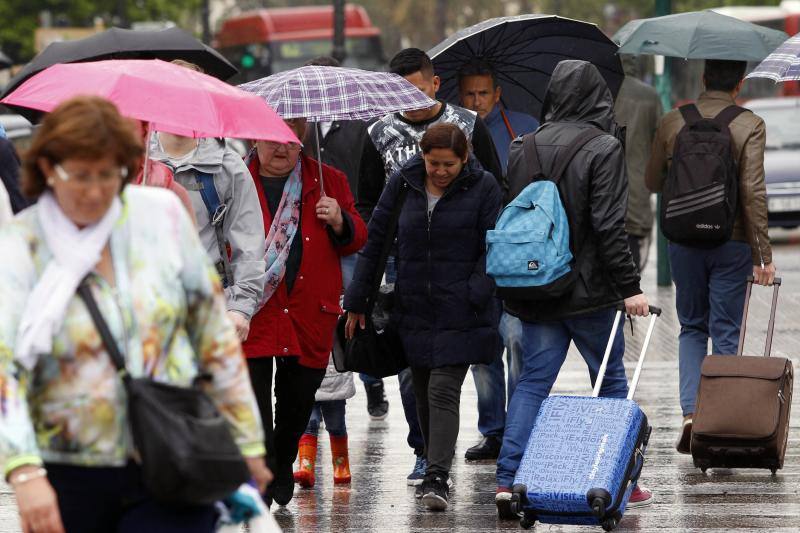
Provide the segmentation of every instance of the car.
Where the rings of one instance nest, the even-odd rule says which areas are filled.
[[[765,121],[767,133],[764,161],[769,226],[773,227],[794,228],[800,225],[800,97],[779,97],[749,100],[745,105]]]
[[[7,138],[12,142],[18,153],[22,153],[29,148],[32,139],[34,127],[26,118],[18,114],[0,114],[0,125],[5,130]]]

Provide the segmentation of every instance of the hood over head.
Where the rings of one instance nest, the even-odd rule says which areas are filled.
[[[213,174],[219,172],[223,165],[223,160],[226,149],[226,141],[221,138],[199,138],[197,148],[193,152],[189,160],[172,169],[175,173],[192,169]],[[154,135],[151,139],[150,154],[150,158],[158,160],[168,165],[173,168],[173,160],[163,150],[159,142],[158,137]]]
[[[564,60],[555,67],[546,91],[541,114],[545,122],[572,122],[591,123],[606,132],[614,134],[616,128],[613,111],[614,103],[613,97],[604,79],[593,64],[580,60]]]

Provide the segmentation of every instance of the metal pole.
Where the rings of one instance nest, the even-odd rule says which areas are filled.
[[[332,56],[342,64],[346,58],[345,33],[345,27],[346,23],[345,16],[345,0],[333,0],[333,37]]]
[[[447,36],[447,22],[448,0],[437,0],[435,6],[436,12],[435,21],[437,26],[436,28],[437,40],[440,41],[444,40]]]
[[[127,14],[127,0],[117,0],[117,14],[119,27],[124,28],[128,28],[129,24]]]
[[[203,0],[202,5],[201,11],[202,27],[202,39],[205,44],[210,44],[211,40],[210,13],[210,0]]]
[[[671,277],[668,253],[668,243],[660,228],[660,217],[656,217],[659,221],[657,225],[657,282],[658,286],[671,286]],[[660,96],[662,102],[662,106],[665,112],[669,111],[672,107],[671,92],[671,83],[670,62],[664,57],[662,71],[656,77],[656,88]],[[671,0],[656,0],[656,16],[663,16],[671,13]],[[658,212],[660,212],[662,199],[660,193],[657,197]]]

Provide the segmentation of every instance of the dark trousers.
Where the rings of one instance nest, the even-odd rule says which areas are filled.
[[[300,365],[297,357],[263,357],[248,359],[250,378],[260,411],[265,434],[265,445],[267,452],[267,463],[274,475],[274,484],[294,483],[292,467],[298,453],[298,442],[305,430],[315,403],[315,395],[325,375],[326,369],[315,369]],[[275,411],[273,422],[272,391],[273,361],[275,362]]]
[[[431,369],[423,368],[411,368],[416,406],[425,446],[424,455],[428,463],[426,475],[439,475],[448,476],[451,467],[459,429],[459,411],[461,390],[469,365],[458,365]]]
[[[48,478],[57,495],[61,517],[67,533],[139,533],[145,531],[149,533],[211,533],[215,531],[216,511],[212,505],[190,507],[166,505],[155,502],[148,494],[142,483],[140,467],[131,462],[127,467],[87,467],[53,464],[47,464]]]

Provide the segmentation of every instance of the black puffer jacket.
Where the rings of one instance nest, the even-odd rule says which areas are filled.
[[[493,228],[502,203],[502,195],[496,179],[482,169],[473,157],[438,202],[428,224],[424,161],[418,154],[399,173],[392,177],[383,192],[368,226],[369,240],[360,253],[353,279],[345,295],[344,306],[348,311],[364,312],[373,276],[393,207],[405,183],[409,188],[398,224],[396,261],[397,271],[395,317],[409,363],[412,367],[433,368],[452,365],[490,363],[495,356],[500,341],[497,331],[499,308],[494,297],[494,283],[485,273],[485,234]]]
[[[570,297],[544,302],[505,300],[507,312],[527,321],[557,320],[613,306],[623,299],[640,293],[638,272],[632,259],[625,229],[627,198],[627,178],[623,146],[616,136],[618,132],[613,113],[613,97],[595,66],[583,61],[569,60],[558,64],[552,75],[545,98],[542,113],[546,121],[535,133],[539,155],[545,175],[551,170],[556,159],[585,128],[595,127],[609,133],[592,140],[581,149],[566,170],[558,186],[569,221],[571,246],[579,275]],[[531,182],[524,160],[522,141],[519,137],[510,146],[508,173],[511,199]]]

